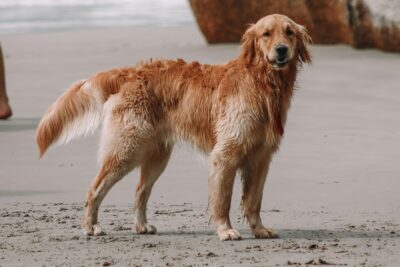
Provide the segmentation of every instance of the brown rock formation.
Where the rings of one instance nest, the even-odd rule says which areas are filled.
[[[400,52],[400,1],[396,0],[349,0],[349,23],[352,29],[353,37],[353,42],[351,44],[356,47],[362,48],[375,47],[385,51]]]
[[[238,42],[249,23],[253,23],[265,15],[276,13],[284,14],[308,28],[315,43],[329,44],[346,43],[360,48],[373,47],[389,51],[400,51],[400,1],[395,0],[274,0],[189,0],[201,30],[209,43],[232,42]]]
[[[279,1],[269,0],[254,1],[238,0],[190,0],[190,3],[200,28],[206,37],[209,43],[230,42],[235,42],[239,41],[242,34],[250,23],[254,23],[262,17],[268,14],[277,13],[284,14],[301,23],[307,26],[311,25],[311,21],[309,18],[308,11],[303,1],[295,1],[283,0]]]

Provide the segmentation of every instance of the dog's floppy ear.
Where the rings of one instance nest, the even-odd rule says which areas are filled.
[[[307,45],[312,43],[312,40],[306,28],[302,26],[297,24],[297,29],[298,27],[297,34],[297,48],[299,59],[302,62],[307,63],[311,63],[311,55],[307,47]]]
[[[242,43],[241,50],[242,48],[241,57],[243,61],[244,61],[246,65],[251,65],[253,62],[256,56],[256,34],[254,28],[254,24],[250,24],[248,28],[244,34],[242,38]]]

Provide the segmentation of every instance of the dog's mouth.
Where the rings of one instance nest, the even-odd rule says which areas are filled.
[[[287,57],[283,58],[279,58],[279,57],[277,58],[271,62],[272,66],[277,69],[283,69],[287,64],[289,60]]]

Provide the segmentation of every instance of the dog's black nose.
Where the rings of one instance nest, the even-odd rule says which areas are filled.
[[[288,47],[285,45],[280,44],[280,46],[279,44],[276,48],[276,52],[277,52],[279,56],[286,56],[286,55],[288,51]]]

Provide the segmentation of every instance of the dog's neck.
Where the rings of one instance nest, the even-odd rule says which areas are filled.
[[[290,103],[295,85],[296,76],[299,66],[296,62],[290,62],[286,69],[280,70],[276,70],[270,65],[260,65],[247,67],[252,76],[256,85],[256,88],[262,91],[270,101],[267,101],[267,105],[269,116],[273,126],[272,131],[279,134],[279,136],[283,136],[284,132],[284,125],[286,120],[286,116]]]
[[[246,66],[257,88],[261,90],[269,96],[274,98],[286,95],[290,96],[292,95],[299,66],[296,62],[290,62],[286,69],[281,70],[277,70],[273,68],[270,64],[266,64],[250,65]]]

